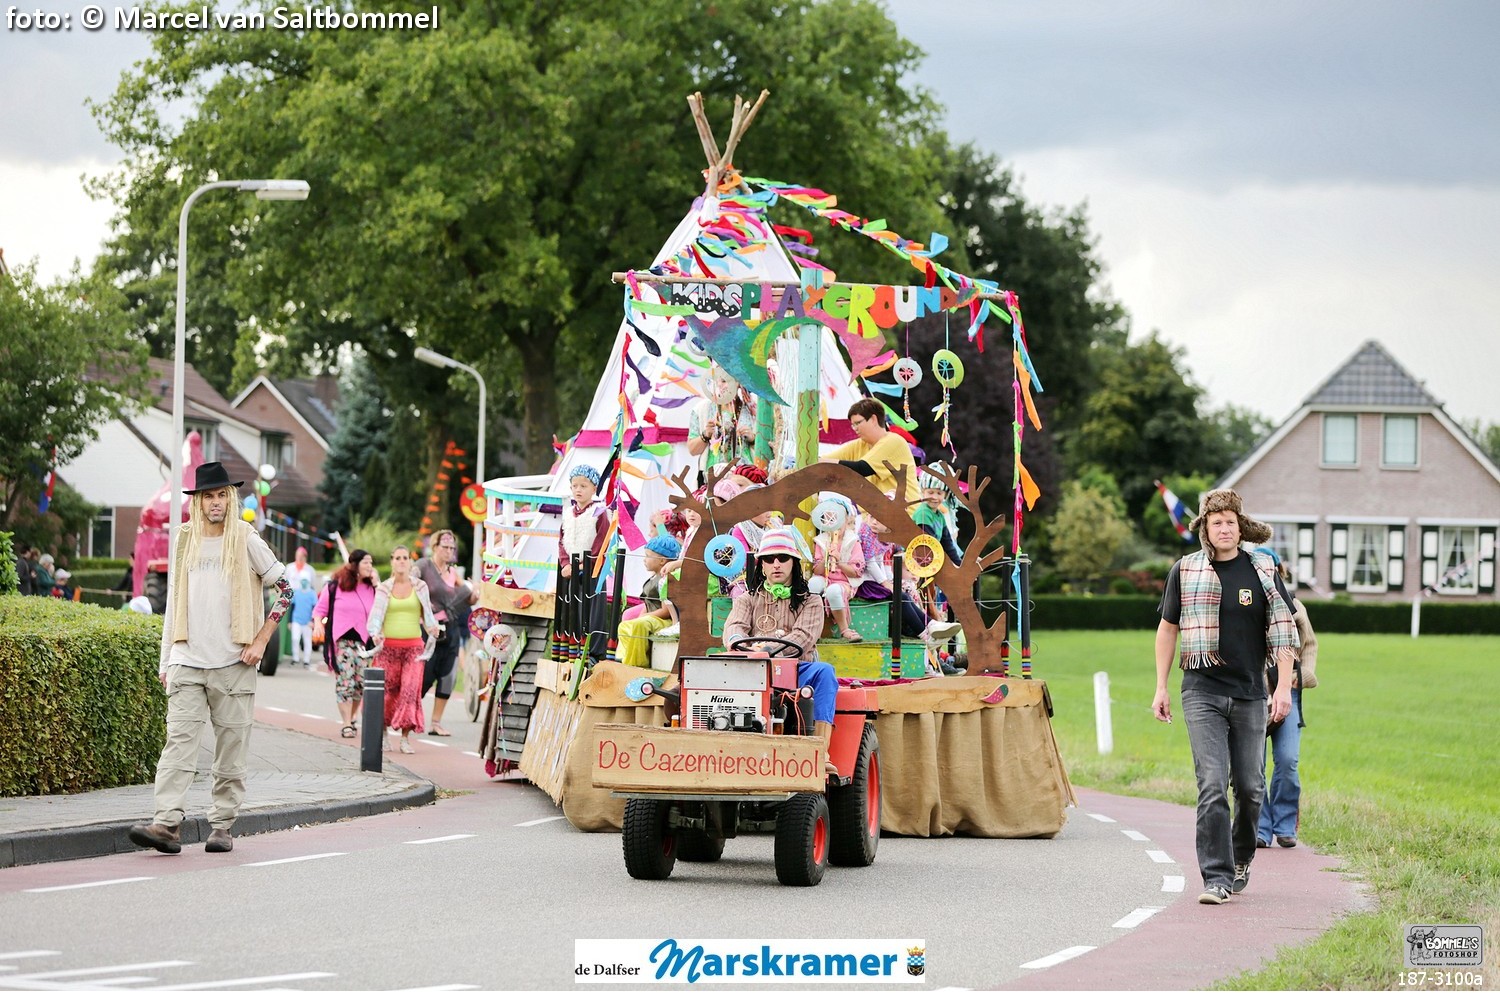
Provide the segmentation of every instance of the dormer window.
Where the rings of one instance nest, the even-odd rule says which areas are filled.
[[[1382,466],[1390,468],[1416,468],[1418,464],[1418,417],[1414,415],[1403,415],[1389,414],[1383,417],[1382,452]]]
[[[1358,460],[1358,414],[1326,413],[1323,418],[1322,464],[1326,466],[1355,466]]]

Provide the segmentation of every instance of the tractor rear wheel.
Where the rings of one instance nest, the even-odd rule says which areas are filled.
[[[681,860],[691,862],[715,862],[721,859],[724,850],[725,842],[724,837],[715,837],[702,830],[692,829],[678,830],[677,856]]]
[[[828,863],[830,832],[828,802],[822,793],[798,793],[785,802],[778,813],[775,834],[775,866],[778,879],[784,886],[814,886],[820,883]]]
[[[881,823],[881,792],[878,737],[873,722],[865,721],[850,785],[830,788],[828,795],[832,832],[830,848],[830,862],[835,865],[861,867],[873,864],[878,847]]]
[[[624,858],[628,874],[633,878],[641,880],[664,880],[671,875],[677,856],[677,839],[674,831],[669,825],[671,803],[665,800],[647,799],[629,799],[625,806],[622,837]]]

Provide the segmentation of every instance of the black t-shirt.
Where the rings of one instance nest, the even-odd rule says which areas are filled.
[[[1210,561],[1221,586],[1218,652],[1223,665],[1183,671],[1182,691],[1196,690],[1243,699],[1264,699],[1267,695],[1264,680],[1268,604],[1262,583],[1249,554],[1241,550],[1232,560]],[[1159,611],[1161,619],[1173,625],[1179,625],[1181,616],[1180,561],[1169,570]],[[1275,583],[1289,609],[1290,599],[1278,579]]]

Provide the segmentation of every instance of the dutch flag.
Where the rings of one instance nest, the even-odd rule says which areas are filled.
[[[1174,528],[1180,537],[1186,542],[1194,542],[1194,536],[1187,526],[1190,518],[1185,506],[1177,496],[1160,481],[1155,481],[1155,485],[1163,500]]]

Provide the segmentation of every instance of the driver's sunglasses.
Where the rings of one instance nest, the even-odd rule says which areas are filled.
[[[790,562],[794,558],[790,555],[784,554],[772,554],[759,557],[763,562]]]

